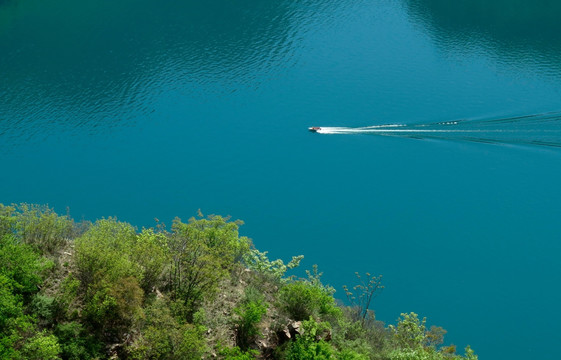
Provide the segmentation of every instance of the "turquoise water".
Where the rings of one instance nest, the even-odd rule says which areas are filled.
[[[386,288],[373,304],[379,319],[393,323],[401,312],[415,311],[448,330],[447,339],[462,348],[469,343],[483,359],[557,359],[553,345],[561,342],[557,326],[561,319],[560,267],[561,155],[559,129],[561,62],[561,6],[547,1],[497,1],[377,0],[259,1],[163,2],[136,1],[0,0],[0,202],[48,203],[61,213],[69,206],[72,217],[91,219],[113,215],[138,225],[152,226],[155,217],[167,223],[176,215],[186,219],[200,209],[205,213],[229,214],[246,222],[243,232],[274,257],[305,254],[304,268],[317,263],[342,296],[341,285],[353,283],[355,271],[383,274]],[[307,131],[308,126],[360,128],[391,124],[416,129],[429,123],[432,130],[478,130],[470,135],[438,132],[439,136],[359,133],[317,134]],[[501,121],[527,115],[536,115],[520,121]],[[461,120],[461,128],[442,124]]]

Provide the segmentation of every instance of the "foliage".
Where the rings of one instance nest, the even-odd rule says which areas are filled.
[[[126,223],[120,222],[113,218],[99,220],[84,234],[76,240],[75,253],[75,259],[78,271],[78,278],[81,282],[82,287],[86,289],[93,287],[104,281],[109,282],[114,282],[121,278],[130,276],[141,278],[141,269],[133,260],[131,255],[136,239],[136,233],[134,228],[130,225]]]
[[[135,277],[127,277],[118,280],[114,283],[102,283],[96,290],[92,297],[87,302],[83,311],[85,319],[97,329],[104,331],[102,335],[109,339],[120,340],[131,326],[143,316],[143,312],[141,307],[143,300],[143,292],[140,288]]]
[[[297,321],[308,319],[312,316],[319,319],[322,316],[336,316],[340,315],[340,309],[336,306],[335,301],[329,290],[322,286],[302,280],[303,281],[297,281],[287,284],[281,288],[279,295],[279,306],[293,319]]]
[[[183,223],[177,217],[173,222],[171,234],[169,238],[169,247],[171,254],[171,263],[169,269],[168,288],[172,293],[174,297],[182,300],[188,311],[186,315],[189,319],[199,307],[203,299],[212,299],[216,292],[219,282],[229,275],[235,264],[249,250],[250,242],[248,238],[239,236],[238,229],[242,222],[238,221],[230,222],[228,218],[212,215],[206,219],[202,218],[197,219],[191,218],[187,224]]]
[[[31,356],[35,356],[34,344],[44,343],[46,346],[52,343],[51,338],[33,338],[26,344],[27,338],[35,331],[35,325],[32,317],[26,314],[26,306],[30,303],[33,296],[38,290],[38,286],[42,280],[40,274],[44,268],[44,263],[31,247],[25,244],[21,244],[13,235],[4,235],[0,240],[0,358],[8,358],[21,356],[22,352]],[[45,356],[50,356],[48,350]]]
[[[12,206],[6,206],[0,203],[0,239],[7,235],[13,234],[13,224],[15,219],[13,215],[16,209]]]
[[[333,324],[333,335],[332,344],[343,353],[345,349],[352,349],[355,353],[368,358],[372,354],[382,354],[387,350],[388,346],[387,338],[388,334],[382,323],[369,318],[364,322],[353,320],[351,316],[355,312],[350,312],[348,308],[345,308],[342,316]]]
[[[165,234],[160,232],[156,232],[152,229],[145,229],[137,236],[130,259],[140,267],[141,279],[140,287],[147,293],[152,292],[159,282],[163,271],[166,264],[169,260],[169,254],[167,246],[167,238]]]
[[[0,204],[0,359],[98,359],[117,356],[130,359],[199,359],[209,354],[209,348],[216,348],[219,359],[246,360],[272,355],[249,349],[260,335],[260,328],[272,323],[284,324],[285,316],[302,322],[299,333],[276,350],[279,359],[392,360],[429,360],[464,359],[456,354],[454,346],[442,346],[446,330],[434,326],[427,330],[426,321],[414,313],[402,314],[397,325],[386,328],[373,316],[372,301],[382,288],[381,278],[369,275],[350,291],[344,289],[353,306],[340,308],[335,303],[333,287],[321,283],[321,274],[315,265],[304,279],[285,278],[287,270],[297,267],[303,256],[294,257],[287,265],[280,260],[270,261],[266,253],[253,249],[249,239],[238,234],[240,222],[217,216],[191,218],[187,224],[176,218],[169,232],[162,226],[142,230],[139,234],[132,225],[111,218],[103,219],[79,231],[71,218],[56,215],[49,207],[25,204],[6,206]],[[229,341],[235,338],[238,347],[213,347],[224,340]],[[245,264],[251,271],[248,277],[235,278]],[[465,360],[478,360],[472,349],[467,346]],[[245,297],[239,302],[239,290],[245,286]],[[277,300],[270,302],[278,288]],[[214,302],[219,291],[223,293],[218,301]],[[206,314],[212,314],[213,320],[209,322]],[[201,324],[211,325],[208,331]]]
[[[430,330],[425,333],[426,342],[427,346],[436,347],[440,345],[444,342],[444,336],[447,332],[446,330],[441,327],[432,325],[434,326],[431,326]]]
[[[302,322],[302,334],[296,336],[296,340],[289,343],[287,348],[283,354],[283,358],[289,360],[322,360],[333,359],[336,353],[335,349],[327,342],[321,338],[328,331],[330,331],[330,327],[329,323],[323,322],[319,323],[312,319]]]
[[[52,325],[54,323],[56,312],[56,305],[55,298],[39,294],[36,294],[33,298],[31,302],[31,308],[33,312],[37,317],[43,327]]]
[[[128,349],[129,353],[131,359],[200,359],[206,349],[205,342],[202,336],[204,328],[190,324],[183,323],[174,318],[170,310],[170,306],[165,299],[156,299],[153,304],[146,309],[146,317],[144,325],[142,326],[140,335]]]
[[[32,246],[37,250],[43,254],[53,254],[65,244],[68,238],[72,235],[73,227],[73,221],[67,216],[59,216],[49,206],[33,205],[23,203],[7,207],[0,204],[0,235],[12,233],[22,242]]]
[[[287,270],[296,268],[304,257],[303,255],[293,256],[291,261],[286,265],[281,259],[270,261],[267,256],[267,252],[261,252],[256,249],[250,249],[245,255],[243,259],[246,265],[249,269],[254,271],[266,280],[276,282],[278,282],[282,280]]]
[[[343,286],[347,298],[351,304],[351,307],[355,309],[354,319],[358,321],[359,319],[364,325],[364,323],[369,315],[371,303],[373,299],[377,296],[384,287],[381,283],[382,279],[381,275],[377,276],[373,276],[369,273],[365,273],[368,280],[364,281],[357,271],[355,274],[359,280],[359,284],[355,285],[352,290],[357,293],[356,295],[349,290],[347,286]]]
[[[465,348],[465,358],[468,360],[478,360],[478,356],[475,353],[471,348],[469,345]]]
[[[393,339],[396,345],[396,349],[390,353],[390,360],[442,360],[450,358],[461,359],[461,357],[452,355],[454,347],[444,347],[439,351],[435,347],[443,342],[443,337],[446,332],[443,328],[433,326],[430,330],[426,331],[426,318],[420,320],[415,312],[407,314],[403,312],[398,320],[397,326],[390,325],[389,328],[393,335]],[[477,357],[468,345],[466,349],[466,358],[475,360]]]
[[[397,327],[390,325],[389,327],[393,335],[394,340],[400,348],[413,349],[421,348],[427,344],[426,327],[426,317],[420,320],[417,314],[413,312],[407,314],[403,312],[398,320]]]
[[[44,268],[45,264],[37,254],[33,250],[30,246],[21,243],[12,236],[6,235],[0,239],[0,274],[5,276],[10,283],[15,293],[24,296],[27,300],[30,294],[34,293],[38,290],[38,286],[42,280],[40,274]]]
[[[82,325],[77,322],[71,322],[67,323],[62,323],[56,326],[54,333],[57,337],[61,348],[61,356],[63,359],[74,360],[84,360],[96,358],[100,355],[101,345],[95,338],[95,337],[87,333]]]
[[[59,320],[64,319],[71,308],[71,306],[78,297],[80,288],[80,281],[71,273],[64,278],[60,280],[60,285],[54,298],[54,302],[52,311],[54,312],[53,317],[54,315],[55,320]]]
[[[261,297],[256,299],[251,290],[246,291],[246,297],[240,306],[234,309],[234,313],[238,316],[235,320],[236,334],[236,340],[239,347],[244,351],[248,349],[251,343],[259,333],[258,325],[261,321],[262,317],[266,314],[267,308],[267,303],[266,305]]]
[[[259,354],[259,352],[255,350],[249,349],[245,351],[241,350],[238,346],[231,348],[223,347],[219,346],[218,353],[220,359],[225,360],[254,360]]]
[[[97,331],[98,335],[110,339],[119,339],[127,333],[127,329],[142,315],[142,306],[144,293],[139,284],[143,278],[143,269],[139,263],[135,262],[134,255],[137,248],[137,234],[131,225],[110,218],[97,221],[86,233],[76,240],[76,257],[77,275],[81,283],[84,305],[83,315],[90,325]]]
[[[59,355],[61,351],[61,349],[56,337],[52,334],[48,334],[45,330],[28,339],[24,345],[22,349],[22,354],[24,359],[31,360],[52,360],[59,359]]]

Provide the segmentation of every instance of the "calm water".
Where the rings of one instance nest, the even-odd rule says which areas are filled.
[[[386,289],[374,302],[378,318],[391,323],[403,312],[414,311],[450,331],[446,339],[462,348],[469,342],[482,359],[558,359],[554,344],[560,344],[561,300],[560,280],[561,148],[532,145],[535,139],[560,144],[559,120],[500,123],[501,141],[479,142],[477,136],[379,136],[371,134],[314,134],[307,131],[308,126],[352,128],[388,124],[415,126],[464,119],[472,129],[488,128],[493,120],[561,110],[561,5],[551,1],[417,0],[215,1],[203,2],[171,0],[161,3],[139,0],[0,0],[0,202],[48,203],[61,213],[69,206],[73,217],[91,219],[114,215],[138,225],[152,226],[154,217],[169,222],[176,215],[186,219],[200,210],[245,219],[244,233],[275,258],[305,253],[304,267],[317,263],[335,287],[354,282],[354,271],[384,274]]]

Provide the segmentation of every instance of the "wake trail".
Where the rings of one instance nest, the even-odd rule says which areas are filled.
[[[561,112],[548,112],[543,113],[512,117],[480,119],[463,119],[439,122],[416,123],[410,124],[390,124],[359,127],[320,127],[315,131],[320,134],[343,135],[372,135],[401,137],[419,139],[434,139],[486,143],[556,147],[561,148]]]

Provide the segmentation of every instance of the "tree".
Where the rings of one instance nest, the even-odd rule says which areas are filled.
[[[42,280],[40,274],[45,266],[38,254],[29,246],[21,243],[12,235],[5,235],[0,238],[0,358],[16,358],[20,357],[34,359],[44,358],[51,359],[57,356],[59,349],[55,338],[45,333],[38,334],[33,337],[37,330],[33,317],[27,314],[26,307],[31,301],[33,295],[39,291],[38,286]]]
[[[395,340],[399,347],[412,349],[421,348],[427,344],[426,329],[426,317],[420,320],[417,314],[413,312],[409,313],[402,313],[398,321],[397,327],[390,325],[389,327]]]
[[[161,359],[180,360],[201,359],[203,354],[206,349],[205,342],[202,335],[204,329],[193,325],[180,322],[173,316],[170,310],[170,306],[165,299],[157,298],[154,303],[146,309],[146,318],[140,332],[140,336],[129,346],[128,351],[131,359]]]
[[[137,237],[135,230],[131,225],[110,218],[97,221],[86,233],[76,240],[76,251],[75,255],[78,274],[84,296],[84,316],[91,328],[96,330],[98,335],[112,341],[120,340],[137,318],[141,316],[144,293],[139,285],[143,279],[143,269],[134,259],[135,248]]]
[[[47,331],[42,331],[29,339],[24,345],[22,349],[22,354],[25,359],[30,360],[54,360],[59,359],[59,355],[61,352],[61,348],[55,336],[46,332]]]
[[[336,306],[335,301],[330,291],[322,286],[305,281],[295,281],[282,287],[279,293],[279,306],[293,319],[297,321],[305,320],[311,317],[318,319],[323,316],[338,316],[341,312],[340,308]]]
[[[103,281],[113,282],[121,278],[129,276],[133,276],[137,278],[141,278],[141,271],[138,265],[132,261],[131,255],[136,239],[136,233],[134,228],[130,224],[118,221],[114,218],[99,220],[84,234],[75,241],[75,259],[78,270],[78,277],[81,282],[82,287],[86,290]]]
[[[152,229],[144,229],[136,238],[131,257],[133,262],[137,264],[140,268],[141,276],[142,279],[140,285],[146,294],[153,291],[161,279],[164,268],[169,259],[169,251],[167,245],[167,238],[164,232],[156,232]]]
[[[228,218],[213,215],[206,218],[191,218],[187,224],[176,218],[172,226],[172,232],[169,237],[169,248],[171,255],[171,262],[168,274],[168,286],[174,297],[183,301],[186,306],[188,318],[192,316],[204,298],[212,298],[216,292],[220,280],[228,276],[238,260],[249,251],[250,243],[248,238],[239,236],[238,229],[242,222],[238,221],[230,222]]]
[[[44,255],[52,255],[63,246],[72,233],[74,224],[72,220],[67,216],[60,216],[55,213],[54,210],[46,206],[22,203],[22,204],[6,207],[0,205],[0,234],[12,233],[22,242],[30,245]]]

